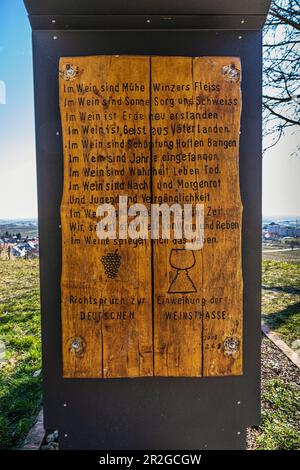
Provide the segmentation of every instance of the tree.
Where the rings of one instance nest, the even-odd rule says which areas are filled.
[[[269,15],[264,29],[263,40],[263,99],[264,121],[264,136],[270,136],[269,141],[268,148],[275,146],[287,128],[292,128],[296,131],[299,131],[300,122],[299,118],[300,90],[299,74],[300,66],[299,56],[300,38],[300,0],[274,0],[271,5]]]

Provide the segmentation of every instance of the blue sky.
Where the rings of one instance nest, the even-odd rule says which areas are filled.
[[[6,84],[6,104],[0,104],[0,218],[29,218],[37,216],[35,157],[34,124],[31,31],[25,8],[22,0],[0,0],[0,80]],[[295,140],[300,137],[289,133],[276,146],[265,155],[263,162],[263,215],[280,216],[300,216],[299,197],[300,156],[289,156],[290,152],[296,147]]]
[[[34,123],[32,62],[31,41],[31,29],[27,17],[25,8],[21,0],[0,0],[0,80],[5,81],[6,91],[6,104],[0,104],[0,218],[33,217],[37,215],[36,192]]]

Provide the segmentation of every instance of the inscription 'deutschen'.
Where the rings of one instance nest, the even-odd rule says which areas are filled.
[[[99,378],[153,376],[205,376],[238,375],[242,373],[242,309],[241,232],[242,206],[240,197],[238,160],[241,105],[241,61],[234,57],[202,57],[96,56],[61,58],[59,65],[60,108],[63,134],[64,184],[61,208],[62,240],[62,276],[61,280],[63,367],[64,377]],[[150,211],[151,204],[204,205],[204,240],[201,249],[185,249],[185,239],[163,238],[151,239],[149,222],[149,237],[135,238],[117,236],[113,239],[100,239],[97,235],[98,205],[111,204],[118,210],[121,195],[125,197],[128,204],[143,204]],[[128,214],[128,223],[134,218]]]

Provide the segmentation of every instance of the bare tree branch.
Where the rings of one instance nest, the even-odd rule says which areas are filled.
[[[300,72],[299,47],[300,41],[299,37],[300,23],[300,0],[274,0],[264,29],[263,38],[263,84],[264,90],[263,94],[264,114],[264,135],[273,137],[273,141],[270,147],[274,146],[283,135],[286,129],[293,128],[300,131],[299,111],[300,105],[299,101],[300,95]]]
[[[295,29],[300,30],[300,25],[297,23],[286,17],[281,15],[274,10],[271,10],[271,12],[273,15],[274,16],[284,23],[293,27],[293,28],[297,28]]]
[[[300,98],[300,95],[291,96],[284,98],[277,97],[265,95],[263,95],[263,99],[266,100],[273,100],[283,102],[288,102],[295,99]]]
[[[263,104],[266,109],[275,116],[282,119],[282,118],[287,122],[294,125],[299,125],[300,123],[300,121],[296,121],[288,118],[287,116],[283,116],[282,114],[277,113],[270,107],[265,103]]]

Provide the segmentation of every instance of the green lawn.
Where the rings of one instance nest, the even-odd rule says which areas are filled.
[[[300,450],[300,444],[300,404],[299,371],[283,355],[279,355],[276,347],[264,339],[262,351],[262,418],[261,425],[256,434],[256,445],[258,449],[267,450]],[[262,267],[262,320],[287,343],[299,353],[300,352],[295,346],[295,341],[300,339],[300,265],[297,261],[292,263],[285,261],[264,259]]]
[[[0,362],[0,448],[13,448],[19,446],[33,423],[42,401],[41,390],[41,376],[40,372],[41,366],[39,290],[38,283],[38,260],[0,260],[0,340],[4,343],[6,348],[4,361]]]
[[[281,379],[272,379],[267,382],[262,394],[262,400],[266,408],[262,412],[261,430],[256,438],[257,448],[260,450],[300,450],[300,435],[297,423],[299,423],[300,397],[300,389],[293,385],[284,383]]]
[[[296,346],[295,340],[300,340],[300,265],[286,262],[268,260],[264,260],[262,272],[262,317],[264,322],[275,332],[290,346],[299,352]]]

